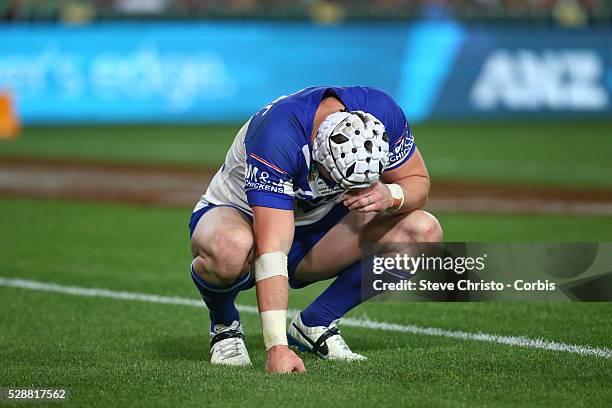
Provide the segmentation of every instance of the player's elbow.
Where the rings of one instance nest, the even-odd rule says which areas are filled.
[[[422,204],[420,208],[424,207],[427,202],[429,197],[430,187],[430,180],[428,176],[424,176],[422,179],[422,189],[421,200]]]
[[[414,187],[412,192],[414,201],[411,204],[410,210],[419,210],[424,208],[428,201],[430,188],[430,182],[429,177],[425,176],[421,176],[417,178],[410,181]]]
[[[416,203],[415,205],[415,209],[419,210],[423,209],[426,205],[428,201],[428,197],[429,198],[427,193],[424,193]]]

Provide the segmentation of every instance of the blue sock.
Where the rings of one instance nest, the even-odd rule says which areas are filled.
[[[302,322],[307,326],[311,327],[318,326],[329,326],[333,321],[342,317],[349,311],[358,305],[363,302],[361,290],[361,262],[356,262],[342,271],[331,285],[304,310],[301,313]]]
[[[251,277],[249,273],[232,285],[228,287],[220,287],[207,282],[194,271],[193,264],[191,266],[191,276],[205,303],[208,308],[211,321],[211,332],[215,324],[222,324],[229,325],[235,320],[239,320],[239,313],[235,305],[235,299],[240,291],[248,289],[252,287]]]

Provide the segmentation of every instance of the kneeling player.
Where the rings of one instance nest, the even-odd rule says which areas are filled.
[[[267,358],[266,369],[271,372],[304,371],[304,366],[300,358],[288,348],[288,342],[328,359],[361,360],[366,357],[351,351],[336,326],[340,318],[362,301],[360,267],[363,242],[438,242],[442,240],[442,228],[432,215],[419,209],[425,204],[429,189],[429,177],[402,110],[392,98],[380,90],[367,87],[312,87],[279,99],[261,109],[239,131],[223,165],[194,209],[190,224],[193,259],[190,274],[210,311],[211,327],[211,361],[218,364],[239,365],[250,364],[235,300],[239,292],[255,285]],[[288,287],[301,288],[313,282],[336,278],[321,295],[294,317],[287,332]]]

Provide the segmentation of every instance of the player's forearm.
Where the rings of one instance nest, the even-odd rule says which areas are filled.
[[[415,175],[413,176],[409,176],[396,181],[395,184],[399,185],[402,189],[404,194],[403,203],[397,212],[398,213],[407,213],[424,207],[427,201],[430,187],[430,181],[428,176]]]
[[[261,254],[257,259],[255,265],[256,293],[261,321],[264,344],[267,350],[277,346],[287,346],[286,327],[286,323],[288,303],[288,281],[287,258],[284,252],[276,251]]]
[[[280,276],[276,276],[268,279],[262,280],[256,283],[257,300],[260,312],[271,310],[284,309],[286,310],[288,305],[288,282],[287,278]]]
[[[294,233],[293,213],[289,211],[253,206],[254,220],[253,230],[257,252],[257,258],[255,262],[255,274],[257,298],[261,320],[264,342],[267,351],[276,346],[287,346],[286,329],[286,316],[288,304],[288,275],[287,254],[290,248]]]
[[[257,282],[256,287],[256,292],[262,327],[262,331],[265,348],[268,350],[274,346],[287,346],[286,329],[286,323],[288,304],[288,285],[287,278],[282,276],[276,276]]]
[[[283,229],[281,226],[279,231],[272,231],[269,225],[265,228],[261,228],[261,224],[256,224],[255,233],[255,238],[257,250],[257,257],[255,265],[255,269],[257,298],[260,313],[265,311],[274,310],[287,309],[288,299],[288,279],[286,275],[287,265],[287,260],[286,256],[289,251],[291,238],[282,233]]]

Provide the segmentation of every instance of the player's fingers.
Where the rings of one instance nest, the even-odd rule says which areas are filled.
[[[362,189],[349,190],[343,193],[343,200],[346,200],[352,198],[358,198],[367,196],[371,194],[376,190],[376,187],[377,186],[373,185],[366,188]]]
[[[365,194],[369,193],[374,190],[376,186],[375,185],[371,185],[365,188],[355,189],[351,189],[344,192],[344,195],[350,196],[355,195]]]
[[[346,206],[349,208],[349,210],[353,210],[362,207],[359,205],[359,201],[356,201]]]
[[[359,212],[367,213],[368,212],[377,212],[382,210],[382,205],[379,203],[373,203],[373,204],[362,207],[356,210]]]
[[[378,191],[374,191],[369,197],[371,203],[377,203],[382,201],[382,194]]]
[[[360,199],[349,206],[350,211],[351,210],[356,210],[360,208],[365,207],[375,202],[369,197],[365,197]]]
[[[369,192],[367,193],[361,193],[353,195],[346,195],[343,197],[343,201],[345,206],[349,206],[363,198],[367,197],[370,193]]]
[[[304,364],[302,360],[299,360],[296,364],[295,368],[294,368],[293,372],[305,372],[306,370]]]
[[[349,206],[353,204],[356,200],[356,199],[351,198],[349,199],[343,199],[343,204],[348,207]]]

